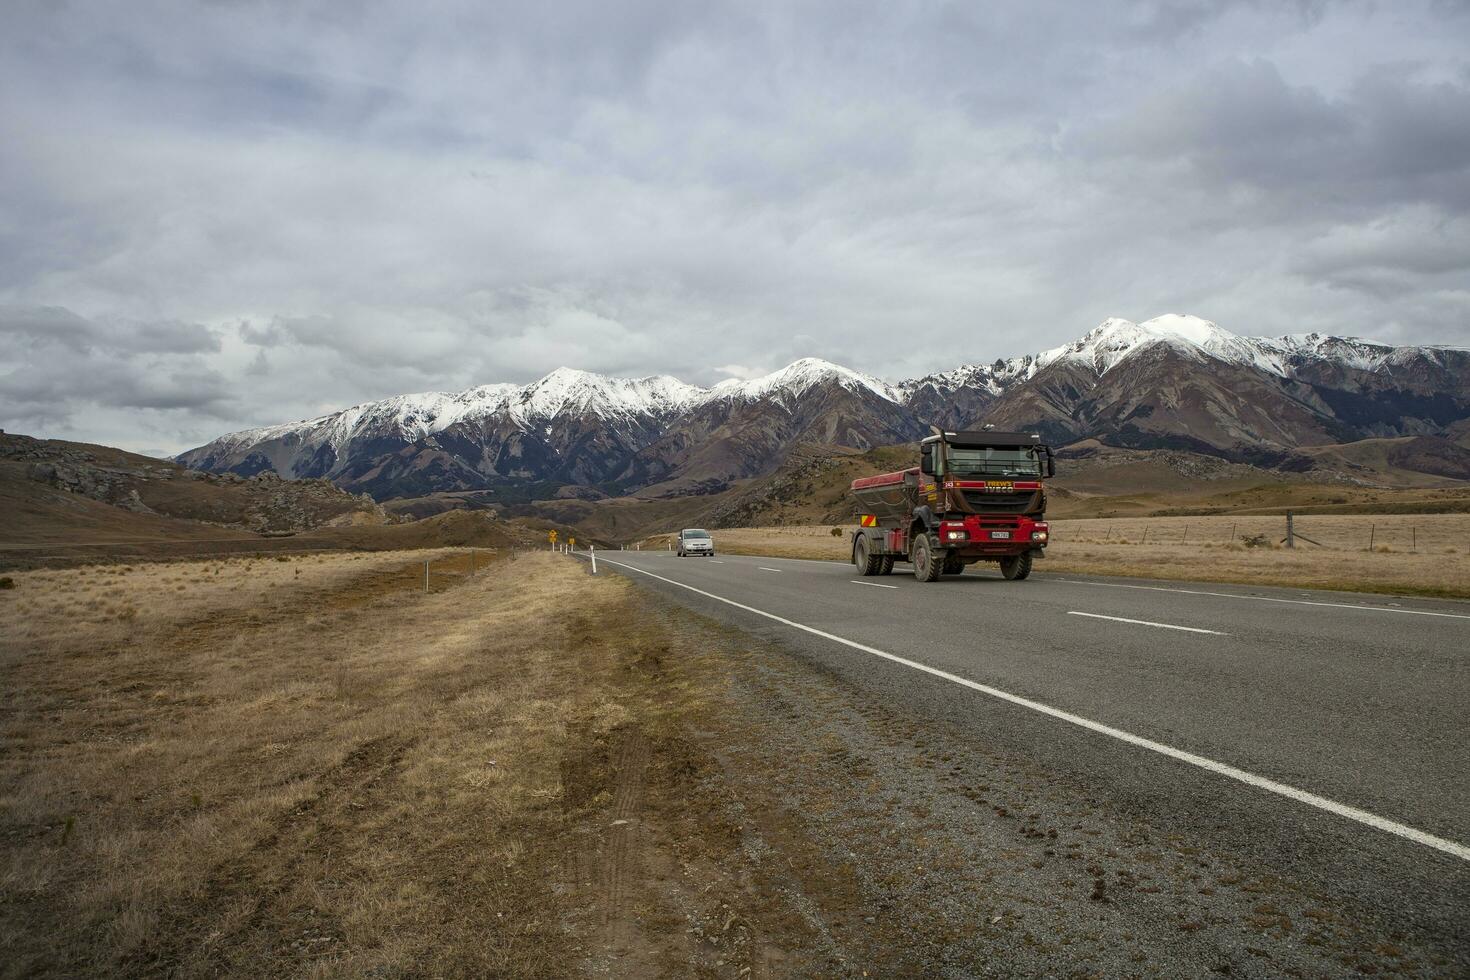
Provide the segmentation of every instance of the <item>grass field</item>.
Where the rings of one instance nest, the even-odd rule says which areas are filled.
[[[694,699],[691,686],[662,681],[658,662],[674,642],[666,625],[632,614],[627,584],[603,576],[592,588],[580,563],[537,553],[470,569],[464,552],[442,551],[213,561],[17,572],[0,596],[0,660],[6,678],[0,780],[0,975],[136,974],[270,976],[561,976],[568,962],[637,946],[645,959],[690,953],[677,939],[641,944],[623,929],[641,895],[599,862],[611,810],[630,804],[619,753],[684,742],[668,732]],[[430,594],[422,591],[425,559],[433,561]],[[629,625],[612,636],[600,627],[609,618]],[[699,829],[683,831],[696,861]]]
[[[1280,546],[1286,528],[1283,516],[1052,520],[1052,541],[1038,571],[1167,578],[1460,598],[1470,597],[1470,514],[1433,515],[1323,515],[1297,518],[1296,532],[1321,544],[1301,540],[1293,551]],[[848,561],[851,527],[834,536],[831,525],[812,527],[740,528],[714,531],[718,548],[732,553]],[[666,547],[667,535],[648,539],[644,547]],[[1242,542],[1251,537],[1263,543],[1255,548]]]

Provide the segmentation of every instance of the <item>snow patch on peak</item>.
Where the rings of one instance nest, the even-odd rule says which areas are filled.
[[[896,402],[900,400],[900,390],[882,380],[819,358],[807,357],[796,361],[772,373],[747,381],[732,379],[721,382],[708,391],[711,398],[740,398],[752,400],[779,394],[799,395],[818,385],[833,381],[850,391],[868,391],[887,401]]]
[[[1221,328],[1211,321],[1185,314],[1166,314],[1140,323],[1116,317],[1108,318],[1076,342],[1043,352],[1035,358],[1035,370],[1060,361],[1072,361],[1089,367],[1100,377],[1137,352],[1162,343],[1195,358],[1206,356],[1232,363],[1253,363],[1269,370],[1277,368],[1263,357],[1254,343]]]
[[[665,375],[634,379],[612,378],[577,369],[560,367],[541,379],[515,391],[508,406],[514,415],[523,420],[548,420],[570,412],[590,413],[603,417],[638,415],[664,416],[687,408],[704,396],[705,390]]]

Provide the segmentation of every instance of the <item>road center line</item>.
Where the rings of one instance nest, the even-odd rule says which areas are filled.
[[[969,689],[1237,781],[1443,852],[1470,863],[1470,847],[1293,786],[1108,725],[863,644],[697,588],[637,567],[614,561],[605,563],[633,571],[793,628],[953,683]]]
[[[775,572],[779,573],[782,571],[779,569],[772,568],[761,566],[757,566],[759,570],[762,570],[770,572]]]
[[[1075,611],[1068,611],[1066,615],[1080,616],[1138,625],[1212,635],[1229,635],[1217,631],[1156,622]]]
[[[1457,619],[1470,619],[1470,615],[1359,604],[1245,595],[1196,590],[1102,582],[1096,582],[1047,577],[1052,581],[1093,586],[1153,591],[1269,602],[1341,608],[1357,610],[1416,615]]]
[[[710,563],[719,564],[723,564],[724,562],[720,560],[710,559]]]
[[[869,582],[858,580],[849,580],[853,584],[857,584],[866,586],[890,589],[898,589],[898,586]]]

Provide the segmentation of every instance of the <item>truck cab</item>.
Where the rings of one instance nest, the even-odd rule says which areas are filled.
[[[853,560],[862,574],[887,574],[895,562],[909,561],[920,581],[935,581],[943,574],[954,574],[979,561],[997,561],[1005,579],[1026,579],[1035,558],[1043,556],[1049,537],[1044,480],[1055,473],[1054,454],[1037,433],[983,431],[936,431],[921,442],[918,467],[854,481],[852,485],[860,526],[853,534]]]

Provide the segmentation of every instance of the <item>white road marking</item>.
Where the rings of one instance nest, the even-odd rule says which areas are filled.
[[[898,586],[863,581],[861,580],[850,580],[852,584],[856,584],[887,589],[898,589]]]
[[[779,573],[782,571],[779,569],[771,568],[762,566],[758,566],[758,569],[770,572],[775,572]]]
[[[710,563],[719,564],[723,564],[724,562],[720,560],[710,559]]]
[[[1094,586],[1166,592],[1268,602],[1332,607],[1366,611],[1372,611],[1458,619],[1470,619],[1470,615],[1339,602],[1313,601],[1262,596],[1254,596],[1207,591],[1101,582],[1094,582],[1051,577],[1052,581]]]
[[[950,682],[969,689],[1156,753],[1204,770],[1307,805],[1440,851],[1470,863],[1470,847],[1305,790],[1099,722],[872,647],[691,586],[632,565],[609,561],[616,565],[796,629]]]
[[[1075,611],[1068,611],[1067,615],[1080,616],[1145,626],[1213,635],[1229,635],[1217,631],[1156,622]]]

